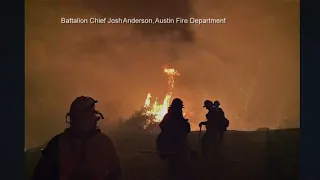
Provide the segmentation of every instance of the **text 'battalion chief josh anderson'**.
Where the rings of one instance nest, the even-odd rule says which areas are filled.
[[[153,19],[147,18],[148,19],[134,18],[83,18],[61,18],[61,23],[64,24],[88,24],[86,23],[93,24],[174,24],[172,23],[186,24],[190,23],[191,24],[225,24],[226,22],[226,18],[215,19],[213,18],[207,18],[203,19],[199,18],[183,18],[177,17],[179,18],[157,18]]]

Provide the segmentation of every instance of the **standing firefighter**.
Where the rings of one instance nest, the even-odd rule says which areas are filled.
[[[67,123],[70,123],[70,127],[60,134],[51,139],[44,150],[33,175],[33,180],[115,180],[120,178],[121,174],[121,167],[117,151],[113,142],[109,137],[101,132],[97,127],[97,122],[101,117],[103,120],[103,115],[95,109],[95,104],[99,102],[89,97],[82,96],[76,98],[72,103],[66,117]],[[67,117],[71,117],[69,122]]]
[[[176,98],[172,102],[171,106],[169,107],[168,112],[163,119],[159,125],[161,132],[158,136],[157,141],[157,147],[161,157],[168,161],[168,171],[170,178],[177,180],[186,180],[188,177],[188,168],[189,152],[187,140],[187,135],[190,131],[190,125],[188,122],[188,120],[183,117],[182,109],[184,108],[183,103],[180,99]]]
[[[207,109],[208,113],[207,112],[206,117],[207,121],[203,122],[202,121],[199,125],[200,129],[203,125],[205,125],[207,130],[203,136],[202,141],[202,155],[205,157],[211,157],[216,151],[219,146],[222,142],[224,133],[229,124],[229,122],[225,117],[225,115],[223,111],[219,106],[220,106],[220,102],[216,100],[213,104],[212,101],[206,100],[203,107]]]

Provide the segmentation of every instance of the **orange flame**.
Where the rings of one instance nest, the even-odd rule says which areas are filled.
[[[144,108],[146,108],[147,109],[146,114],[149,115],[153,115],[155,118],[154,122],[160,122],[163,118],[166,113],[167,113],[169,105],[170,105],[171,101],[172,93],[174,86],[174,76],[180,75],[176,70],[172,68],[173,69],[164,69],[164,73],[166,73],[169,77],[168,83],[169,87],[169,89],[164,99],[162,104],[159,104],[157,98],[152,106],[150,106],[151,99],[151,95],[149,92],[145,101]]]

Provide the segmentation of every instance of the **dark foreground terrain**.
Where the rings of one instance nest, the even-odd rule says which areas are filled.
[[[192,158],[192,171],[195,180],[207,179],[240,180],[244,179],[249,180],[282,180],[286,179],[295,180],[299,180],[299,143],[300,129],[289,129],[286,130],[242,132],[238,131],[227,131],[224,146],[220,156],[212,166],[205,168],[203,162],[198,158]],[[154,149],[156,135],[140,133],[114,133],[110,135],[114,140],[118,148],[122,161],[124,171],[124,175],[123,179],[128,180],[154,180],[167,179],[165,175],[165,162],[156,155],[139,153],[140,150],[147,150]],[[30,177],[39,157],[39,149],[35,149],[26,152],[26,179],[30,179]],[[197,149],[199,131],[190,133],[190,143],[193,149]]]

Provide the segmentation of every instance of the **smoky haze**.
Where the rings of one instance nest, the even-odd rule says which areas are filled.
[[[176,80],[174,95],[183,99],[186,109],[191,112],[190,120],[195,124],[204,119],[205,111],[202,107],[204,99],[219,100],[230,122],[230,129],[252,130],[261,127],[276,128],[283,124],[287,127],[299,125],[300,93],[300,43],[299,2],[286,0],[271,1],[267,0],[214,0],[210,1],[200,0],[178,0],[164,1],[160,0],[120,1],[111,0],[61,1],[56,2],[52,0],[40,1],[26,1],[26,147],[33,147],[41,144],[66,127],[64,117],[72,100],[79,95],[87,95],[99,100],[98,107],[107,118],[102,123],[106,125],[116,121],[121,117],[126,118],[143,105],[148,92],[159,99],[163,98],[167,90],[167,78],[163,71],[164,67],[176,68],[181,75]],[[200,25],[184,24],[157,25],[125,24],[60,24],[60,17],[86,18],[95,17],[134,17],[138,18],[173,17],[227,18],[227,24],[204,24]]]

